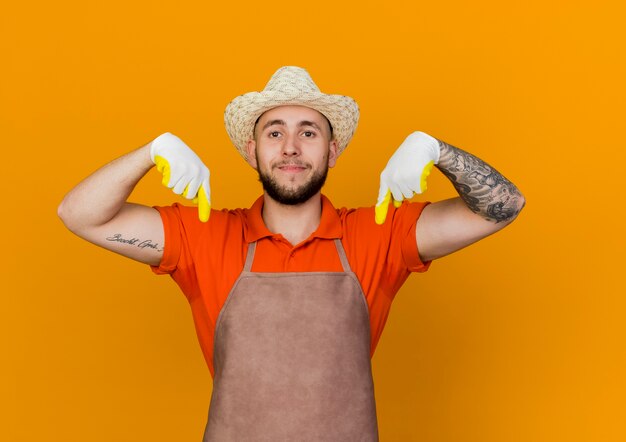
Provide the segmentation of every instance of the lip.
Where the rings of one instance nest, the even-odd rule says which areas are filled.
[[[292,165],[284,165],[286,166],[282,166],[278,167],[278,169],[284,172],[293,173],[297,173],[306,170],[306,167],[302,166]]]

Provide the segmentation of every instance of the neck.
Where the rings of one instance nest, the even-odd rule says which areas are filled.
[[[295,206],[280,204],[274,200],[265,193],[262,214],[263,221],[270,232],[275,233],[279,233],[293,245],[296,245],[308,238],[318,227],[320,223],[322,208],[321,193],[319,192],[306,202]]]

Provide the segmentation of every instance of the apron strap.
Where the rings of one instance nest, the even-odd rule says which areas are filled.
[[[334,240],[338,253],[344,272],[349,273],[353,272],[352,271],[347,258],[345,251],[343,247],[340,239],[336,238]]]
[[[254,257],[256,246],[256,241],[249,243],[246,260],[243,271],[248,272],[250,272]]]

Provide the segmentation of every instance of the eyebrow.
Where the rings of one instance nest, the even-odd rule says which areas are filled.
[[[321,128],[314,122],[306,120],[303,120],[298,123],[297,127],[310,126],[315,128],[321,132]],[[273,125],[280,125],[285,126],[287,125],[285,121],[284,120],[276,119],[277,120],[272,120],[266,123],[263,128],[262,130],[264,130],[269,127]]]

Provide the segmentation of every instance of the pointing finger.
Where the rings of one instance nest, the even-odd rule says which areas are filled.
[[[198,193],[198,207],[199,219],[203,222],[207,222],[209,218],[210,212],[210,195],[207,190],[208,190],[208,183],[203,183],[200,187]]]
[[[375,222],[380,225],[383,224],[386,218],[391,197],[391,192],[385,186],[381,187],[381,192],[385,192],[381,199],[380,195],[375,209]]]

